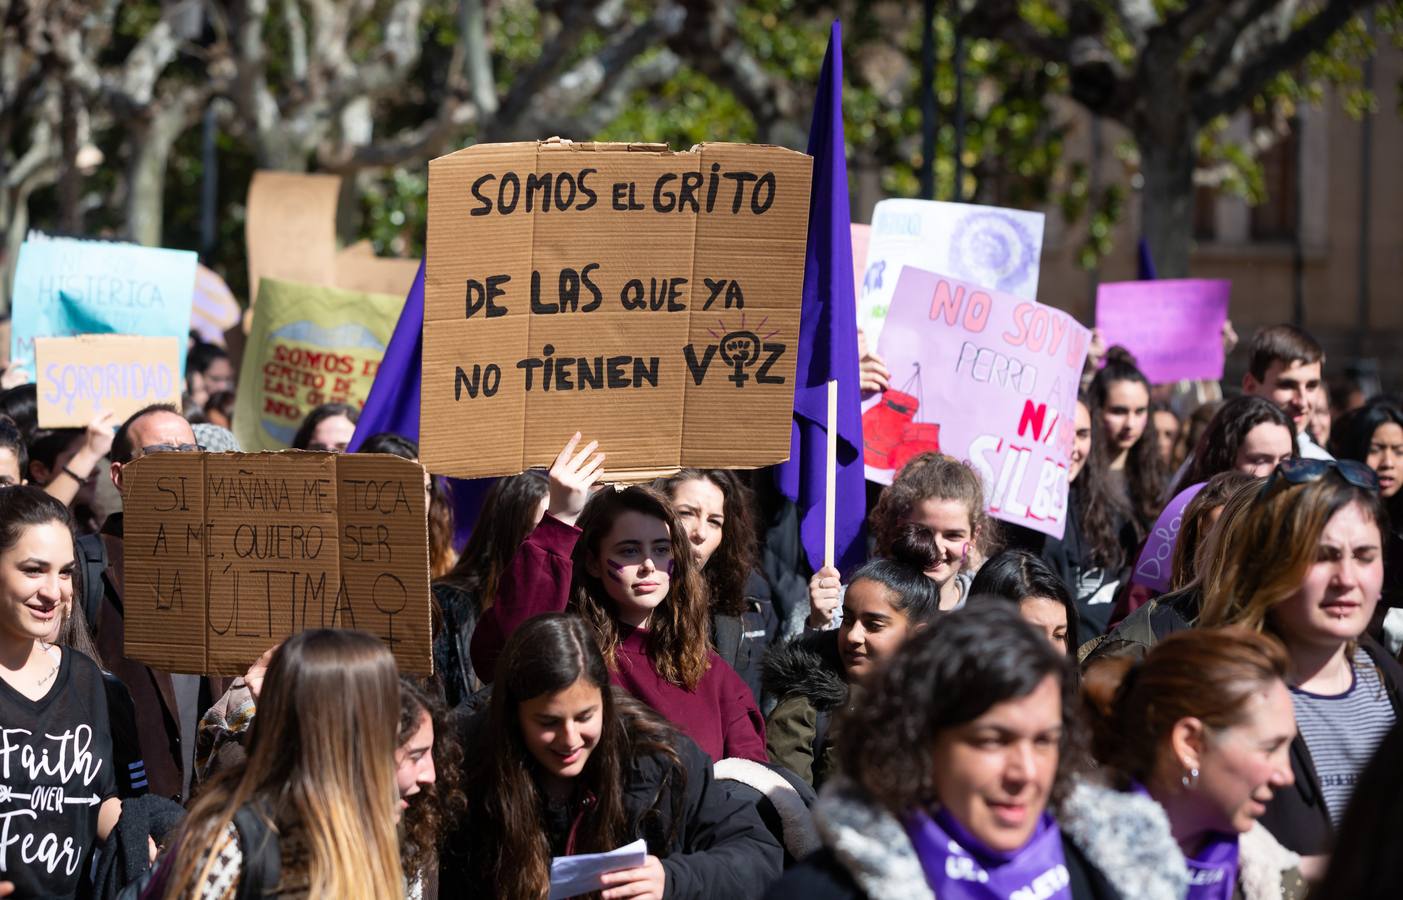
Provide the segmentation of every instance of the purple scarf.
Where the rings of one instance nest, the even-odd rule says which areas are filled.
[[[988,849],[942,809],[932,817],[920,810],[908,816],[905,825],[928,882],[935,895],[943,900],[966,898],[970,900],[1008,900],[1013,897],[1035,900],[1070,900],[1072,895],[1059,829],[1050,814],[1043,813],[1032,836],[1022,848],[1011,852],[997,852]]]
[[[1237,836],[1214,833],[1195,857],[1185,859],[1191,879],[1186,900],[1231,900],[1235,888],[1239,859],[1239,845]]]
[[[1186,900],[1231,900],[1235,889],[1239,859],[1239,849],[1238,836],[1212,832],[1204,846],[1194,858],[1184,857],[1190,876]],[[1153,800],[1153,798],[1142,784],[1132,781],[1131,790]]]

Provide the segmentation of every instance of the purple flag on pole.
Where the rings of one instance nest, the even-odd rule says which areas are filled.
[[[354,453],[369,436],[385,432],[392,432],[417,443],[419,437],[422,340],[424,307],[425,265],[422,261],[375,378],[348,449]],[[461,548],[470,534],[485,495],[495,479],[460,480],[448,479],[449,490],[454,500],[455,546]]]
[[[776,469],[779,489],[799,506],[802,541],[812,568],[821,568],[824,556],[827,381],[838,380],[838,435],[837,508],[835,518],[835,563],[844,572],[863,562],[867,554],[864,532],[865,496],[851,227],[842,112],[842,71],[841,26],[835,19],[821,73],[807,150],[814,160],[800,332],[796,362],[795,396],[790,459]]]

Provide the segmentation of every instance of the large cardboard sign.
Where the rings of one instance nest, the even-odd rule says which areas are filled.
[[[179,404],[183,385],[179,364],[182,341],[172,337],[144,337],[125,335],[88,335],[71,338],[36,338],[38,421],[42,428],[82,427],[106,412],[114,413],[118,424],[140,409],[154,403]]]
[[[430,162],[420,456],[431,471],[463,477],[510,474],[550,462],[575,430],[586,430],[605,449],[610,479],[639,479],[683,466],[752,467],[783,461],[789,452],[797,336],[801,302],[812,159],[778,147],[703,143],[689,152],[672,152],[662,145],[582,144],[556,141],[474,146]]]
[[[124,334],[180,338],[179,363],[182,378],[198,255],[193,252],[147,247],[131,244],[31,236],[21,247],[13,294],[12,359],[35,373],[34,341],[35,337],[68,337],[83,334]]]
[[[322,403],[346,403],[363,406],[404,303],[404,296],[360,293],[265,278],[260,290],[260,297],[240,372],[233,429],[244,451],[275,450],[289,447],[305,415]]]
[[[900,467],[920,452],[938,450],[969,463],[982,477],[989,514],[1061,538],[1065,524],[1068,486],[1067,467],[1072,445],[1077,388],[1090,341],[1090,332],[1061,310],[908,266],[902,271],[878,349],[891,371],[893,388],[866,404],[863,421],[867,478],[889,484]]]
[[[285,453],[162,453],[140,458],[123,468],[125,653],[165,671],[238,676],[267,648],[294,633],[313,628],[353,627],[374,633],[390,643],[402,672],[426,674],[431,671],[430,601],[424,468],[417,463],[384,454]]]
[[[874,207],[871,233],[858,298],[858,321],[871,347],[877,345],[904,266],[914,266],[991,290],[1031,300],[1036,299],[1044,228],[1043,213],[978,205],[907,199],[882,200]]]
[[[1223,376],[1224,356],[1221,335],[1228,312],[1231,284],[1228,280],[1166,279],[1099,284],[1097,293],[1096,324],[1108,346],[1118,344],[1129,350],[1150,382],[1154,384],[1168,384],[1183,379],[1219,380]]]

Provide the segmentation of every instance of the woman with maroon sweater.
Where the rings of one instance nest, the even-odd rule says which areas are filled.
[[[708,601],[686,533],[665,497],[649,487],[605,488],[586,504],[591,488],[601,475],[604,456],[593,441],[577,452],[581,436],[577,433],[557,457],[549,472],[549,512],[518,550],[498,587],[497,601],[483,614],[471,641],[473,669],[488,678],[507,639],[526,620],[545,613],[573,610],[591,624],[615,682],[675,724],[714,759],[738,757],[767,762],[763,719],[745,682],[710,648]]]

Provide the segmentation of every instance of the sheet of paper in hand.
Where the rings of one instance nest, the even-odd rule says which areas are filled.
[[[468,478],[509,474],[550,463],[573,432],[583,429],[606,450],[609,480],[640,480],[685,466],[743,468],[780,463],[789,451],[812,159],[778,147],[705,143],[684,154],[659,145],[573,143],[554,141],[473,146],[430,162],[420,439],[422,459],[432,472]]]
[[[267,648],[296,632],[313,628],[353,627],[377,634],[390,644],[402,672],[427,675],[432,668],[425,470],[420,464],[387,454],[284,453],[158,453],[138,458],[123,468],[125,645],[127,655],[164,671],[238,676]]]
[[[889,484],[899,469],[918,453],[937,450],[969,463],[982,476],[988,513],[995,517],[1061,538],[1065,524],[1068,485],[1067,467],[1072,444],[1076,396],[1091,332],[1059,309],[908,266],[904,267],[878,348],[892,374],[892,389],[866,403],[863,416],[864,454],[868,479]]]
[[[552,858],[549,900],[562,900],[601,889],[600,877],[608,873],[642,866],[647,858],[647,843],[641,838],[632,843],[608,852],[557,857]]]
[[[1152,384],[1168,384],[1183,379],[1219,380],[1223,375],[1224,359],[1221,333],[1228,314],[1231,284],[1228,280],[1167,279],[1161,280],[1106,283],[1099,284],[1096,305],[1096,326],[1101,332],[1107,346],[1120,344],[1135,356],[1138,366]]]

